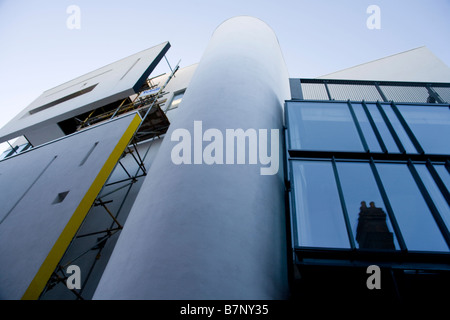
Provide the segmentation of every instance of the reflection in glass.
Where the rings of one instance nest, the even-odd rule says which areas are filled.
[[[369,111],[375,123],[385,145],[389,153],[399,153],[399,150],[383,118],[378,109],[376,104],[366,104]]]
[[[424,164],[416,164],[415,167],[419,175],[434,203],[445,223],[450,230],[450,208],[435,182],[430,173]]]
[[[358,104],[352,103],[353,108],[360,126],[370,151],[373,152],[382,152],[382,150],[377,139],[375,134],[364,110],[361,104]]]
[[[331,162],[313,161],[292,161],[296,213],[298,245],[303,246],[349,248],[349,242],[337,188]]]
[[[377,163],[376,166],[387,194],[407,247],[409,250],[430,251],[448,251],[448,248],[439,229],[410,172],[406,164],[397,164]]]
[[[426,153],[439,154],[450,154],[450,144],[448,141],[448,137],[450,137],[450,111],[448,106],[411,106],[399,105],[398,108]]]
[[[351,224],[353,236],[356,238],[356,243],[361,248],[394,249],[399,247],[396,240],[394,246],[393,229],[389,219],[386,215],[383,201],[379,191],[369,163],[365,162],[337,162],[336,164],[343,193],[348,216]],[[367,203],[373,203],[367,207]]]
[[[395,249],[393,238],[393,233],[389,231],[386,221],[387,214],[380,208],[375,207],[375,203],[370,201],[370,207],[367,207],[366,203],[364,200],[361,204],[356,235],[356,239],[360,249],[386,249],[391,250]]]
[[[364,150],[347,103],[291,103],[288,103],[288,112],[290,131],[290,143],[292,149],[335,151],[359,151],[363,152]]]

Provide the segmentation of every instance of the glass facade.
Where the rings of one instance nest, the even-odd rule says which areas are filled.
[[[292,163],[295,188],[295,196],[297,227],[297,243],[302,246],[313,247],[327,247],[350,248],[349,241],[347,235],[344,217],[342,212],[339,195],[331,163],[323,161],[295,161]]]
[[[302,104],[300,108],[292,107],[288,104],[290,120],[296,124],[290,132],[290,143],[292,147],[296,149],[313,150],[333,150],[338,151],[342,150],[359,151],[364,151],[351,115],[347,103],[336,103],[332,104],[320,103]]]
[[[376,165],[387,194],[394,213],[399,225],[401,233],[404,239],[408,250],[429,251],[448,251],[448,248],[438,227],[423,196],[406,164],[381,163]]]
[[[450,110],[448,104],[439,104],[350,101],[321,101],[291,100],[286,102],[286,119],[288,180],[290,188],[290,206],[294,248],[320,249],[365,250],[384,252],[448,253],[450,246],[450,196],[450,145],[447,139],[450,135]]]
[[[410,107],[403,105],[397,107],[405,120],[405,121],[427,153],[444,154],[450,154],[450,144],[448,140],[450,136],[450,114],[448,106],[418,106]]]

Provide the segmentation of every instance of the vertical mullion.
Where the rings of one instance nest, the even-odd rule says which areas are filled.
[[[412,131],[404,118],[394,102],[391,102],[391,106],[393,110],[400,122],[417,151],[421,154],[424,154],[424,151],[419,142]]]
[[[428,159],[426,163],[426,167],[427,167],[436,184],[447,202],[450,207],[450,193],[436,170],[429,159]]]
[[[433,201],[426,188],[411,160],[408,160],[408,167],[421,193],[428,207],[444,238],[446,242],[448,247],[450,248],[450,235],[449,231],[446,226],[444,221],[441,216]]]
[[[347,104],[349,109],[355,125],[357,130],[362,144],[365,151],[369,153],[369,149],[366,140],[364,136],[361,128],[355,113],[353,108],[349,100],[348,99]]]
[[[407,152],[406,151],[399,138],[394,128],[389,120],[380,103],[378,101],[376,104],[380,113],[386,124],[395,142],[401,153],[405,154]]]
[[[366,101],[362,101],[362,106],[365,113],[368,119],[374,133],[381,148],[384,153],[386,153],[388,152],[386,147],[383,141],[380,133],[369,111],[365,102]]]
[[[407,248],[404,239],[402,235],[397,221],[395,216],[387,194],[373,160],[371,157],[370,161],[370,165],[375,179],[384,203],[393,228],[400,246],[401,250],[407,251]]]
[[[289,193],[290,206],[289,211],[290,209],[290,218],[292,237],[292,243],[294,248],[298,246],[300,246],[298,234],[298,227],[297,210],[295,190],[296,186],[294,180],[295,182],[294,176],[293,178],[294,172],[294,171],[292,167],[294,160],[288,160],[288,164],[290,173],[289,172],[291,182],[289,185],[289,190],[288,195]]]
[[[289,138],[288,129],[286,128],[285,127],[284,131],[285,149],[283,155],[284,153],[284,163],[286,164],[290,160],[289,151],[289,144],[288,140]],[[291,180],[290,173],[290,168],[287,164],[285,167],[285,178],[288,184]]]
[[[352,250],[353,249],[357,248],[356,247],[350,222],[346,206],[342,188],[340,181],[339,175],[337,169],[336,162],[334,157],[332,157],[332,165],[334,173],[339,196],[342,210],[346,226],[348,236]]]

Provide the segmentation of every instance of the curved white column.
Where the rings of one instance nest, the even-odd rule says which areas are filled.
[[[257,18],[239,16],[226,21],[216,29],[185,94],[179,113],[170,128],[144,182],[94,296],[94,299],[284,299],[288,295],[282,146],[283,108],[284,100],[289,98],[289,78],[276,36],[269,26]],[[194,121],[201,121],[202,133],[211,128],[223,134],[223,159],[226,160],[226,129],[254,129],[260,140],[259,129],[268,130],[268,141],[272,129],[279,129],[279,171],[273,175],[262,175],[260,169],[268,166],[260,163],[250,164],[248,157],[245,164],[204,164],[194,164],[199,127],[194,130]],[[186,129],[192,137],[192,164],[174,164],[171,158],[172,149],[179,143],[170,138],[176,129]],[[202,149],[211,142],[203,141]]]

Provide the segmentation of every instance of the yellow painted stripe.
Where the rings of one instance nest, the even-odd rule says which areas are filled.
[[[136,114],[132,121],[99,172],[97,176],[78,206],[74,213],[52,248],[22,297],[22,300],[34,300],[38,299],[40,295],[73,238],[91,207],[93,203],[115,166],[117,162],[133,136],[141,121],[140,115]]]

